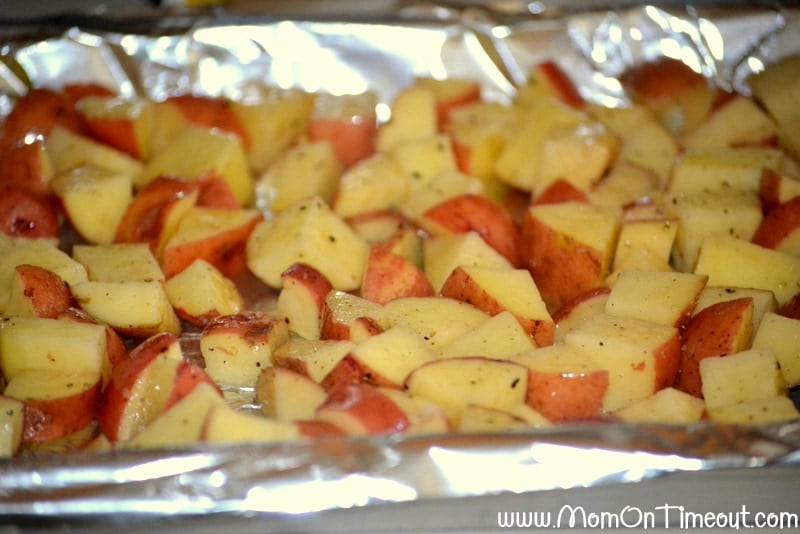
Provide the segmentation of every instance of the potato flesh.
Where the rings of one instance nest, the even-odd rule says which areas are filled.
[[[280,274],[296,262],[308,263],[324,274],[336,289],[351,290],[359,287],[363,273],[368,246],[349,226],[332,211],[325,201],[317,196],[286,209],[274,218],[260,223],[253,232],[247,244],[248,267],[270,287],[281,288]]]
[[[9,320],[0,331],[0,369],[8,381],[21,372],[38,370],[47,371],[57,370],[68,373],[90,373],[100,376],[104,371],[105,366],[106,336],[105,329],[99,325],[75,323],[53,319],[29,318],[17,317]]]

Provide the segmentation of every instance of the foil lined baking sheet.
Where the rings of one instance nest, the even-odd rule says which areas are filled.
[[[447,498],[597,486],[603,484],[634,483],[675,472],[727,468],[756,468],[777,464],[800,463],[800,424],[761,428],[741,428],[702,424],[691,428],[600,423],[589,425],[573,425],[507,434],[419,437],[325,438],[307,442],[190,448],[177,451],[116,452],[104,454],[77,453],[21,457],[1,465],[0,514],[35,517],[137,515],[193,515],[207,513],[301,513],[434,498]]]
[[[97,18],[68,17],[54,21],[71,23],[56,34],[31,40],[29,35],[7,38],[2,46],[4,63],[0,66],[0,114],[6,113],[29,86],[57,87],[64,83],[94,81],[117,87],[122,95],[141,95],[159,99],[173,93],[189,91],[242,99],[261,84],[353,94],[369,88],[377,93],[384,119],[393,95],[417,75],[472,77],[480,80],[487,98],[508,101],[532,65],[544,59],[556,59],[577,81],[585,97],[610,106],[626,101],[615,77],[636,62],[663,54],[681,59],[725,87],[746,90],[742,80],[771,61],[800,50],[800,10],[776,7],[772,9],[638,6],[619,11],[560,9],[526,3],[527,12],[463,5],[408,4],[370,18],[270,16],[249,9],[242,11],[213,9],[197,16],[161,14],[147,25],[139,18],[127,27],[124,17],[97,26]],[[800,464],[800,423],[760,427],[731,427],[704,423],[688,427],[596,423],[558,426],[504,434],[351,438],[329,438],[291,443],[206,446],[166,451],[91,453],[32,453],[0,462],[0,515],[37,517],[201,514],[213,512],[267,512],[296,513],[425,499],[523,492],[637,482],[674,472]]]

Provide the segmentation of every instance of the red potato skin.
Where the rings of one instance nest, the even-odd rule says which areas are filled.
[[[127,154],[136,159],[142,160],[145,156],[141,152],[141,148],[137,142],[134,121],[129,118],[99,117],[87,117],[80,114],[87,132],[91,137],[100,142]],[[65,98],[70,102],[73,108],[82,99],[87,97],[104,98],[112,98],[117,96],[115,92],[103,86],[95,84],[78,84],[65,87],[63,91]]]
[[[336,321],[332,318],[332,315],[327,307],[323,307],[321,319],[320,339],[327,340],[350,340],[350,325],[341,323]]]
[[[281,356],[277,354],[273,356],[273,366],[280,367],[304,376],[311,378],[309,374],[308,364],[300,358]]]
[[[156,254],[160,237],[169,214],[170,207],[181,198],[199,191],[202,184],[198,181],[188,181],[166,176],[156,178],[147,184],[138,191],[124,213],[116,231],[114,243],[148,243],[152,251]]]
[[[794,232],[800,230],[800,197],[794,197],[786,201],[773,207],[764,217],[753,235],[752,242],[763,247],[773,249],[777,249],[783,241],[785,239]]]
[[[333,286],[327,278],[315,268],[308,264],[302,263],[295,263],[285,270],[281,276],[282,287],[279,296],[279,309],[281,300],[295,298],[307,304],[309,308],[303,312],[300,322],[305,321],[302,325],[303,328],[309,328],[318,333],[321,326],[322,311],[326,296],[333,290]],[[290,317],[289,322],[290,328],[298,328],[297,323],[293,324]]]
[[[706,79],[682,62],[671,58],[664,57],[656,60],[639,64],[629,69],[621,75],[620,80],[623,87],[633,99],[640,101],[651,107],[657,108],[673,102],[680,93],[700,88],[707,85]]]
[[[533,199],[531,205],[553,204],[565,202],[577,202],[588,203],[589,199],[586,193],[567,180],[560,178],[553,182]]]
[[[244,126],[232,110],[230,102],[223,98],[187,94],[169,97],[166,101],[176,106],[188,122],[193,125],[210,129],[218,129],[232,134],[238,137],[246,149],[250,146],[251,142]]]
[[[112,367],[110,380],[103,393],[98,412],[98,421],[100,429],[104,435],[113,442],[119,440],[119,423],[125,411],[130,388],[141,374],[155,359],[168,350],[174,344],[179,343],[177,337],[168,333],[161,333],[147,338],[132,350],[129,357],[122,360]]]
[[[357,343],[364,340],[369,337],[379,334],[384,331],[376,320],[370,317],[357,317],[350,327],[349,339]]]
[[[437,125],[438,131],[448,131],[451,114],[460,107],[482,101],[482,93],[480,84],[473,80],[462,78],[458,79],[442,80],[432,77],[422,77],[417,80],[416,84],[434,95]]]
[[[742,347],[738,346],[737,339],[743,328],[749,327],[744,323],[751,321],[753,302],[752,298],[747,297],[716,303],[700,311],[689,320],[682,332],[682,337],[680,363],[675,388],[699,398],[703,397],[699,365],[701,360],[709,357],[722,356],[740,351]]]
[[[452,98],[442,98],[436,100],[436,106],[437,124],[440,131],[447,131],[452,112],[456,109],[463,106],[475,103],[480,102],[482,98],[481,88],[477,83],[470,87],[462,94]]]
[[[274,366],[280,367],[310,378],[307,365],[304,361],[298,359],[287,357],[274,357],[272,362]]]
[[[3,138],[0,144],[4,149],[25,144],[28,137],[41,138],[47,136],[57,123],[77,133],[83,133],[83,125],[79,116],[64,97],[57,91],[45,88],[35,88],[18,100],[6,118],[3,127]]]
[[[112,441],[118,441],[119,422],[125,411],[131,387],[150,364],[179,341],[173,334],[161,333],[146,339],[131,351],[130,357],[119,362],[112,368],[111,379],[102,396],[98,413],[98,422],[102,433]],[[191,392],[199,384],[204,382],[212,385],[221,396],[221,390],[213,379],[197,364],[183,360],[177,367],[170,394],[166,401],[164,409],[168,409]]]
[[[552,422],[590,421],[600,419],[602,415],[602,402],[608,387],[608,371],[597,371],[586,374],[563,372],[565,373],[554,373],[529,370],[526,403]]]
[[[100,84],[92,82],[86,83],[74,83],[66,84],[61,90],[63,97],[70,108],[74,109],[77,102],[86,97],[99,97],[112,98],[118,95],[115,90]]]
[[[779,314],[785,317],[796,319],[800,320],[800,293],[796,294],[783,305],[778,311]]]
[[[5,149],[27,143],[29,136],[40,138],[47,136],[56,124],[60,125],[76,133],[84,135],[88,133],[85,122],[75,108],[75,104],[84,96],[115,96],[113,91],[99,84],[91,83],[74,83],[65,85],[60,91],[47,88],[34,88],[17,101],[4,122],[0,148]]]
[[[136,140],[135,123],[129,118],[100,117],[83,118],[87,129],[92,138],[104,144],[122,152],[138,160],[142,160],[144,156],[141,152],[140,147]]]
[[[376,320],[368,316],[358,315],[348,306],[344,309],[336,292],[331,292],[323,303],[320,318],[320,340],[359,340],[379,333],[383,330]]]
[[[65,437],[83,428],[92,423],[96,416],[102,391],[102,380],[98,380],[90,388],[70,396],[48,399],[31,399],[23,400],[24,406],[24,424],[22,440],[24,444],[30,444],[41,443]]]
[[[573,81],[566,73],[559,64],[552,60],[547,60],[538,64],[535,68],[536,74],[541,76],[547,83],[553,93],[564,103],[573,108],[580,109],[585,106],[585,100]]]
[[[206,326],[221,315],[219,313],[216,309],[199,316],[190,314],[185,308],[172,306],[176,315],[183,321],[194,326],[202,328]]]
[[[380,387],[387,387],[395,389],[402,389],[402,384],[398,384],[384,377],[362,362],[354,355],[348,354],[334,366],[321,382],[322,387],[327,391],[332,391],[344,385],[360,384],[362,383]]]
[[[325,299],[329,292],[333,290],[333,286],[324,274],[309,264],[301,263],[295,263],[285,270],[281,275],[282,283],[285,289],[286,285],[290,283],[295,283],[307,289],[313,297],[318,309],[321,310],[324,304]]]
[[[271,319],[258,312],[249,311],[236,314],[223,316],[216,319],[205,328],[204,333],[209,333],[218,330],[233,332],[242,334],[242,336],[255,342],[262,342],[268,340],[272,330],[275,319]]]
[[[764,168],[759,183],[759,195],[762,205],[764,213],[769,213],[772,209],[781,204],[780,193],[781,185],[784,178],[779,173],[772,169],[768,168]]]
[[[597,251],[589,249],[569,236],[558,234],[532,216],[527,212],[523,221],[520,242],[520,253],[523,266],[530,271],[542,297],[550,309],[557,309],[574,298],[605,285],[602,270],[602,261]]]
[[[42,165],[43,142],[40,140],[30,143],[10,147],[0,155],[0,186],[14,186],[36,195],[48,195],[50,192]]]
[[[201,383],[206,383],[210,385],[222,396],[222,392],[218,385],[206,372],[203,368],[196,364],[188,361],[182,361],[177,370],[173,387],[165,405],[165,410],[169,408],[193,391],[196,386]]]
[[[463,194],[444,201],[430,208],[422,216],[433,221],[455,234],[475,231],[493,248],[507,259],[512,266],[520,266],[519,244],[520,230],[509,211],[503,206],[494,202],[485,196],[474,194]]]
[[[414,264],[405,258],[388,250],[380,245],[372,245],[368,255],[363,282],[361,288],[361,296],[366,299],[379,304],[384,304],[397,298],[433,296],[436,292],[424,272]]]
[[[731,101],[737,94],[736,92],[717,88],[715,91],[714,99],[711,106],[711,112],[719,109]]]
[[[206,237],[199,241],[189,242],[174,246],[168,246],[164,249],[162,267],[165,276],[169,278],[181,272],[197,259],[204,259],[217,268],[224,275],[229,278],[234,278],[247,271],[245,250],[247,240],[255,227],[260,221],[261,217],[254,217],[247,224]]]
[[[473,161],[473,146],[452,136],[452,147],[454,158],[456,162],[456,168],[460,171],[466,174],[472,174],[475,164]]]
[[[6,185],[0,187],[0,231],[11,237],[38,238],[60,238],[60,222],[57,204],[52,196],[33,193],[17,186]]]
[[[373,386],[363,383],[356,384],[346,384],[331,391],[326,400],[319,409],[332,409],[348,412],[362,423],[367,433],[372,435],[401,432],[410,426],[410,422],[407,416],[399,406]]]
[[[47,269],[37,266],[24,264],[15,266],[15,275],[21,280],[24,287],[24,295],[30,301],[36,317],[56,318],[71,307],[71,294],[67,285],[58,275]]]
[[[356,340],[363,339],[370,336],[379,334],[382,330],[379,324],[373,319],[369,317],[357,317],[350,323],[341,322],[336,318],[333,310],[325,302],[322,308],[320,324],[320,339],[325,340]]]
[[[229,315],[221,316],[215,319],[205,327],[202,334],[203,336],[222,333],[231,333],[237,335],[252,344],[267,343],[273,335],[274,325],[284,319],[278,319],[270,318],[258,312],[250,311]]]
[[[197,205],[207,207],[221,209],[239,209],[241,206],[229,184],[225,179],[212,170],[204,176],[194,180],[199,183],[199,192],[197,200]]]
[[[505,310],[502,304],[496,300],[494,296],[487,292],[474,281],[461,266],[455,268],[445,282],[440,290],[440,295],[470,304],[493,316],[498,314]],[[553,321],[537,320],[520,316],[515,314],[515,318],[536,343],[540,347],[553,344],[555,327]]]
[[[515,188],[510,188],[503,196],[500,202],[510,215],[512,219],[519,228],[531,203],[530,192],[520,190]]]
[[[346,169],[361,160],[373,155],[375,151],[377,133],[378,127],[376,117],[363,117],[342,118],[312,117],[308,129],[308,133],[310,141],[321,141],[326,140],[331,143],[341,165]]]

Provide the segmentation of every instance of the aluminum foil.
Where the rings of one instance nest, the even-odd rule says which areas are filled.
[[[94,81],[117,87],[122,95],[142,95],[157,99],[176,92],[196,92],[244,99],[261,83],[344,94],[375,90],[384,119],[393,95],[417,75],[460,76],[480,79],[488,99],[509,100],[531,66],[544,59],[556,59],[576,79],[585,98],[612,106],[626,101],[615,78],[631,64],[663,53],[680,59],[725,87],[746,91],[743,79],[778,58],[800,50],[800,9],[636,6],[614,11],[598,8],[580,10],[568,4],[498,2],[484,5],[393,4],[361,16],[332,16],[327,12],[274,16],[251,8],[147,14],[134,19],[82,16],[45,19],[17,28],[4,28],[0,72],[0,114],[6,113],[29,86],[58,87],[64,83]],[[366,438],[329,438],[289,443],[194,447],[169,451],[37,453],[0,461],[0,516],[40,517],[174,516],[221,512],[264,512],[297,513],[427,499],[524,492],[638,482],[674,472],[800,464],[800,423],[759,427],[732,427],[704,423],[688,427],[595,423],[490,435],[386,436]]]

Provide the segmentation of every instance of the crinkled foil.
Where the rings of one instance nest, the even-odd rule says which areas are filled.
[[[333,16],[267,15],[251,9],[212,10],[199,13],[150,13],[136,18],[58,17],[0,30],[4,38],[0,68],[0,114],[6,113],[30,85],[57,87],[66,82],[96,81],[117,87],[122,95],[142,95],[157,99],[176,92],[197,92],[245,99],[258,84],[355,94],[369,88],[377,92],[384,117],[394,93],[417,75],[472,77],[481,80],[487,97],[507,101],[532,65],[543,59],[557,59],[579,84],[585,97],[611,106],[625,101],[616,77],[634,62],[664,54],[683,60],[723,86],[746,91],[743,80],[773,60],[800,50],[800,10],[788,8],[631,7],[622,10],[553,8],[545,3],[503,3],[472,5],[405,4],[359,17]],[[199,514],[215,512],[270,512],[295,513],[366,506],[379,503],[633,483],[674,472],[800,464],[800,423],[761,427],[730,427],[706,423],[684,427],[600,423],[562,426],[503,434],[418,437],[329,438],[291,443],[206,446],[166,451],[91,453],[35,453],[0,462],[0,516],[84,517]]]

